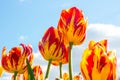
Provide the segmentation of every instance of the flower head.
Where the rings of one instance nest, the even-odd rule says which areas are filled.
[[[1,65],[0,66],[0,77],[1,77],[4,70],[3,69]]]
[[[72,8],[65,10],[62,11],[59,22],[58,23],[58,28],[64,35],[65,41],[66,43],[73,42],[74,45],[77,45],[82,44],[85,39],[86,35],[86,32],[87,22],[88,21],[84,20],[84,18],[82,10],[77,9],[79,8],[73,7]]]
[[[73,78],[73,80],[83,80],[82,76],[80,75],[75,75]],[[70,80],[69,77],[68,73],[64,73],[62,79],[63,80]]]
[[[33,70],[35,76],[35,80],[45,80],[43,78],[43,74],[42,70],[40,66],[35,66],[34,65]]]
[[[62,40],[62,35],[58,30],[53,27],[50,27],[45,33],[41,41],[40,40],[38,47],[39,45],[39,49],[41,53],[44,58],[44,59],[48,60],[52,59],[52,61],[60,59],[63,55],[62,51],[63,53],[64,51],[64,43],[62,42],[63,38]]]
[[[63,50],[62,54],[63,52],[63,56],[58,60],[52,61],[52,64],[56,66],[61,65],[59,64],[64,64],[68,63],[68,59],[69,51],[69,47],[67,45],[63,45],[64,50]]]
[[[112,51],[107,52],[107,40],[103,40],[99,42],[91,41],[90,42],[88,48],[87,47],[83,54],[82,60],[80,65],[81,71],[85,80],[116,80],[116,58],[115,53],[116,52]]]
[[[7,55],[6,52],[6,47],[3,48],[2,53],[2,58],[1,63],[3,68],[7,71],[11,73],[18,72],[19,73],[23,73],[27,68],[26,59],[27,57],[31,65],[33,60],[32,47],[30,45],[20,44],[23,48],[23,49],[22,51],[21,47],[13,47],[8,53]]]

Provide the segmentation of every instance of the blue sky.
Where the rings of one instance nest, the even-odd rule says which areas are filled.
[[[87,17],[88,17],[89,23],[99,23],[112,24],[120,26],[120,11],[119,0],[96,0],[73,0],[61,0],[57,1],[51,0],[47,1],[49,0],[1,0],[0,3],[0,35],[1,33],[0,40],[0,51],[2,47],[6,45],[9,48],[11,48],[11,46],[17,45],[22,42],[26,43],[30,43],[35,47],[35,51],[37,51],[37,49],[36,47],[44,32],[48,27],[52,26],[56,26],[59,19],[60,14],[62,9],[65,9],[70,7],[75,6],[83,10],[86,18]],[[25,38],[21,40],[20,40],[22,36]]]
[[[75,6],[83,10],[85,17],[89,18],[88,19],[88,32],[87,36],[88,36],[85,43],[81,48],[81,46],[77,47],[74,48],[73,52],[77,54],[76,49],[83,51],[87,45],[89,41],[89,40],[93,39],[97,41],[101,40],[102,39],[108,39],[110,44],[109,43],[110,49],[116,49],[117,57],[118,58],[120,58],[120,42],[119,44],[120,38],[119,39],[120,33],[120,4],[119,6],[120,1],[118,0],[56,0],[58,1],[52,0],[0,0],[0,45],[0,51],[2,50],[3,46],[6,46],[8,52],[13,46],[17,46],[21,43],[32,44],[34,52],[37,53],[38,53],[38,43],[39,41],[42,37],[45,31],[48,27],[52,26],[56,27],[60,16],[61,10]],[[118,67],[120,67],[120,60],[118,60]],[[45,63],[41,62],[41,66],[42,65]],[[73,62],[77,61],[78,60],[73,60]],[[120,73],[120,70],[118,70],[118,73]],[[36,60],[35,62],[37,64],[38,64]],[[76,71],[79,69],[77,68],[75,71]],[[76,64],[77,66],[80,64]],[[82,55],[80,54],[79,54],[80,56]],[[79,61],[81,60],[79,59],[78,59]],[[102,25],[102,30],[101,28]]]

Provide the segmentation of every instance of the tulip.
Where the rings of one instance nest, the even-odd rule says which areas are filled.
[[[49,61],[47,70],[45,78],[46,80],[48,77],[48,76],[50,68],[51,62],[54,61],[61,59],[63,55],[64,49],[64,44],[61,32],[54,28],[55,27],[50,27],[45,33],[42,39],[39,43],[38,45],[39,49],[39,51],[40,51],[42,55],[45,60]]]
[[[33,70],[35,76],[35,80],[45,80],[43,78],[43,74],[42,70],[40,66],[35,66],[34,65]]]
[[[62,79],[65,80],[69,80],[69,74],[68,73],[64,73]]]
[[[60,19],[58,23],[58,30],[59,30],[63,33],[64,37],[64,39],[65,43],[70,45],[69,56],[69,70],[70,80],[72,80],[72,61],[71,57],[72,59],[71,55],[72,57],[71,53],[72,45],[79,45],[83,43],[86,37],[86,30],[87,24],[87,20],[84,19],[84,16],[82,10],[77,9],[79,8],[73,7],[65,10],[62,10],[60,17]]]
[[[32,51],[32,47],[30,45],[20,44],[23,48],[23,49],[22,51],[21,47],[14,47],[10,50],[8,54],[6,54],[6,47],[3,48],[2,53],[2,58],[1,62],[2,66],[4,69],[5,70],[6,70],[7,72],[14,73],[16,77],[17,73],[21,73],[20,74],[24,73],[27,68],[26,60],[27,58],[30,63],[31,64],[32,64],[33,58]]]
[[[42,70],[40,66],[37,65],[33,67],[33,71],[35,79],[36,80],[45,80],[43,78],[43,74]],[[18,79],[16,80],[29,80],[28,77],[28,70],[27,70],[22,74],[18,74],[16,78]],[[12,77],[12,80],[14,79],[14,74]]]
[[[83,80],[82,76],[81,75],[78,75],[74,76],[73,80]]]
[[[74,80],[83,80],[82,75],[75,75],[73,79]],[[70,80],[68,73],[64,73],[63,76],[62,80]]]
[[[52,62],[53,65],[58,66],[59,65],[60,74],[60,78],[62,78],[62,64],[67,64],[68,62],[68,57],[69,51],[69,47],[68,47],[65,45],[63,46],[64,50],[62,53],[64,54],[59,60],[53,61]]]
[[[116,56],[114,51],[107,51],[107,40],[103,40],[99,42],[91,41],[90,42],[88,48],[86,48],[83,54],[81,63],[80,64],[81,71],[85,80],[116,80]]]
[[[4,70],[3,69],[1,65],[0,66],[0,78],[2,75]]]
[[[79,8],[73,7],[71,8],[70,8],[66,10],[62,10],[59,22],[58,23],[58,29],[63,33],[65,37],[64,37],[67,42],[73,42],[74,45],[77,45],[82,44],[85,39],[86,35],[87,20],[84,20],[84,16],[82,10],[77,9]]]
[[[52,64],[56,66],[58,66],[61,62],[61,64],[65,64],[68,63],[68,59],[69,51],[69,47],[66,45],[64,44],[60,47],[64,47],[62,48],[64,49],[62,53],[64,55],[58,60],[52,61]]]
[[[27,80],[29,79],[25,79],[24,75],[22,74],[17,74],[16,79],[17,80]],[[11,80],[14,80],[14,75],[12,75]]]
[[[39,50],[42,55],[44,58],[45,59],[49,61],[50,59],[54,60],[58,60],[58,59],[62,57],[60,56],[63,56],[62,50],[63,52],[63,50],[61,46],[63,44],[62,41],[62,37],[61,39],[62,35],[57,29],[56,29],[52,27],[50,27],[45,33],[42,39],[39,43],[38,48],[39,46]]]

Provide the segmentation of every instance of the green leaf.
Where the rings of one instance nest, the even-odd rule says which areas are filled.
[[[28,71],[28,80],[35,80],[33,71],[27,58],[26,60]]]

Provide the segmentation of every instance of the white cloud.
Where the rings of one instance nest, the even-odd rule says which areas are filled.
[[[20,42],[21,41],[22,41],[26,39],[26,37],[22,35],[19,37]]]
[[[72,5],[69,1],[69,3],[64,3],[60,6],[62,7],[64,7],[62,8],[68,7]]]
[[[97,32],[103,33],[105,35],[103,36],[112,37],[119,37],[120,35],[120,27],[118,26],[113,25],[109,24],[91,24],[88,26],[88,29],[92,30],[91,29],[96,31]]]
[[[24,2],[26,0],[19,0],[20,2]]]
[[[120,58],[117,58],[117,71],[119,78],[120,76]],[[119,55],[119,57],[120,57],[120,56]]]
[[[31,3],[33,1],[31,0],[19,0],[19,2],[23,3],[24,2]]]
[[[14,75],[6,72],[4,72],[2,76],[1,75],[0,80],[10,80],[12,75]]]

